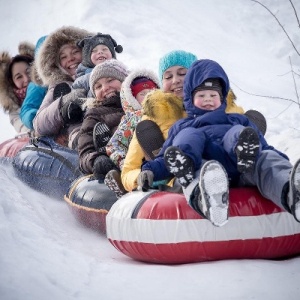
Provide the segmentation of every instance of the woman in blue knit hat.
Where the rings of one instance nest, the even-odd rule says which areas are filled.
[[[162,84],[162,88],[164,92],[170,92],[183,99],[183,82],[188,69],[197,58],[195,54],[181,50],[175,50],[166,54],[160,58],[159,63],[159,78]]]

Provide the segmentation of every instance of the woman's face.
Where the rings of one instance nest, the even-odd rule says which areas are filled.
[[[108,77],[110,78],[100,78],[94,85],[94,91],[96,98],[96,99],[101,101],[107,98],[109,98],[115,95],[116,95],[117,92],[120,92],[121,88],[121,84],[122,84],[118,79],[112,78]]]
[[[163,73],[162,84],[162,88],[164,92],[170,92],[183,99],[183,86],[184,78],[187,72],[187,69],[181,66],[174,66],[169,68]]]
[[[16,88],[20,89],[22,88],[26,88],[31,80],[30,79],[30,66],[28,63],[24,62],[17,62],[15,63],[14,63],[11,70],[12,70],[12,79],[16,87]]]
[[[62,46],[59,52],[59,61],[60,65],[69,75],[73,76],[76,74],[76,70],[79,64],[81,63],[82,59],[82,53],[81,49],[73,45],[65,45],[63,46]]]

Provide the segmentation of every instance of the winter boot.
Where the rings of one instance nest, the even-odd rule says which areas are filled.
[[[70,87],[67,83],[63,82],[58,84],[57,84],[54,89],[53,92],[53,99],[57,99],[70,93],[71,92],[71,88]]]
[[[250,173],[254,171],[256,160],[259,150],[260,145],[259,138],[257,133],[253,128],[249,127],[245,127],[241,132],[239,136],[237,144],[235,150],[237,157],[237,168],[240,173]]]
[[[173,146],[169,146],[166,150],[164,154],[164,158],[165,164],[169,172],[173,174],[178,180],[180,184],[184,187],[187,187],[189,184],[194,178],[194,166],[192,160],[177,147]]]
[[[95,126],[93,130],[93,141],[95,149],[100,153],[102,153],[106,154],[106,149],[105,147],[110,139],[112,135],[110,130],[106,124],[102,122],[98,122]]]
[[[300,222],[300,158],[295,164],[291,172],[289,186],[288,200],[288,204],[295,219],[299,222]]]
[[[116,195],[118,199],[119,198],[125,194],[127,193],[127,192],[123,186],[121,179],[120,172],[114,169],[107,173],[105,177],[104,182],[108,188],[114,192],[115,192]]]
[[[267,123],[265,118],[263,114],[256,110],[248,110],[245,114],[252,123],[254,123],[261,132],[264,136],[265,135],[267,128]]]
[[[164,138],[162,133],[158,125],[154,122],[150,120],[143,120],[138,123],[136,129],[136,136],[139,143],[145,154],[146,159],[149,160],[153,160],[155,157],[159,152],[164,142]]]
[[[214,225],[220,227],[227,223],[228,219],[229,195],[229,182],[227,174],[223,166],[218,162],[214,160],[211,160],[204,163],[200,171],[199,185],[199,189],[195,189],[195,193],[199,193],[194,195],[196,200],[194,204],[196,211],[200,210],[201,214],[205,217]]]

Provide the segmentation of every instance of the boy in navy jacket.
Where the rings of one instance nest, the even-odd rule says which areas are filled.
[[[226,98],[229,88],[229,81],[224,69],[217,63],[208,59],[196,61],[187,72],[184,82],[184,104],[188,117],[176,122],[169,131],[168,138],[156,159],[144,163],[137,182],[141,187],[147,181],[151,186],[151,182],[168,178],[174,175],[181,184],[188,202],[198,213],[207,218],[216,226],[223,226],[228,221],[228,196],[229,186],[245,185],[250,186],[257,186],[262,195],[293,214],[296,220],[300,222],[300,159],[293,168],[287,156],[268,144],[260,131],[245,115],[235,114],[225,114]]]

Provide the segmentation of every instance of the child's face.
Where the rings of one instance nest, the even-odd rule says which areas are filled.
[[[65,45],[60,49],[59,56],[59,61],[60,65],[69,75],[73,76],[76,74],[76,70],[79,64],[81,63],[82,59],[82,50],[77,47],[73,45]]]
[[[30,81],[30,67],[28,63],[21,61],[13,64],[11,71],[12,73],[12,79],[16,87],[19,89],[27,87]]]
[[[208,110],[214,110],[221,106],[221,100],[220,96],[218,92],[213,90],[204,90],[200,91],[197,91],[194,96],[193,101],[194,105],[199,108],[201,109]]]
[[[145,97],[147,93],[151,91],[151,89],[145,89],[141,91],[135,96],[137,97],[135,97],[137,101],[141,104]]]
[[[162,83],[162,87],[164,92],[170,92],[183,99],[183,84],[185,76],[187,72],[187,69],[181,66],[175,66],[168,68],[163,74]]]
[[[120,92],[121,88],[121,82],[118,80],[114,78],[108,77],[110,78],[101,78],[95,83],[94,88],[94,92],[97,100],[101,101],[107,98],[109,98],[115,95],[116,95],[117,92]]]
[[[93,49],[91,55],[91,60],[94,65],[97,65],[105,61],[106,60],[112,59],[112,55],[108,47],[100,44],[101,45],[98,45],[94,48]]]

